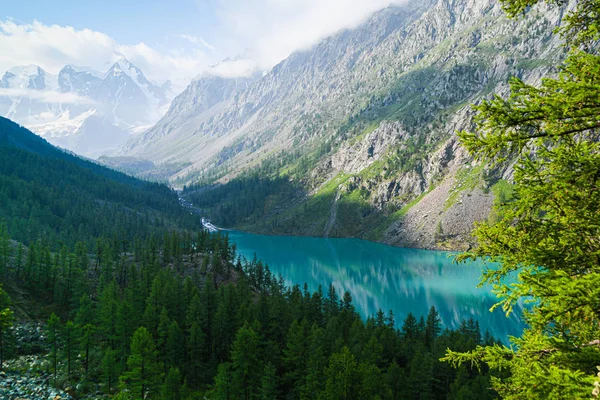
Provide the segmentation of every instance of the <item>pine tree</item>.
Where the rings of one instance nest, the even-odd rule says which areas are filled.
[[[398,399],[407,398],[406,391],[406,377],[403,371],[395,361],[393,361],[388,368],[386,374],[385,378],[389,389],[390,398],[394,399]]]
[[[333,354],[330,358],[329,365],[326,369],[325,374],[327,380],[324,395],[324,399],[339,400],[343,400],[358,399],[360,379],[358,365],[354,357],[348,348],[344,346],[340,352]]]
[[[131,340],[131,354],[127,360],[128,370],[121,376],[120,381],[122,389],[127,389],[134,393],[136,397],[145,398],[148,393],[152,393],[156,388],[157,384],[161,381],[161,373],[157,358],[156,350],[154,342],[150,333],[145,327],[141,327],[136,330]]]
[[[409,313],[404,321],[403,325],[401,329],[402,335],[405,340],[409,341],[418,339],[419,333],[418,324],[415,316],[411,313]]]
[[[436,339],[439,335],[441,331],[441,320],[437,311],[433,305],[429,312],[426,320],[425,333],[425,344],[429,350],[431,350]]]
[[[180,389],[181,385],[181,376],[180,372],[178,368],[171,367],[165,379],[165,384],[164,382],[163,387],[161,399],[166,400],[181,400],[181,393]]]
[[[48,320],[48,340],[50,347],[50,356],[52,364],[52,371],[55,381],[57,376],[58,356],[60,340],[60,334],[61,322],[59,318],[56,314],[52,313],[52,314]]]
[[[432,356],[424,347],[420,347],[415,353],[415,355],[410,364],[410,369],[407,382],[409,398],[416,398],[425,400],[429,399],[433,399],[432,385],[433,381],[433,369],[434,361]]]
[[[169,333],[169,328],[171,324],[168,313],[165,307],[162,307],[162,310],[160,314],[158,329],[157,334],[157,347],[158,359],[163,365],[165,375],[168,371],[167,352],[166,346]]]
[[[65,325],[63,330],[64,340],[64,349],[66,361],[67,371],[67,377],[70,381],[72,375],[73,365],[78,353],[78,331],[76,326],[74,322],[69,320]]]
[[[261,384],[259,392],[258,399],[263,400],[272,400],[278,398],[277,383],[277,372],[276,367],[269,363],[265,367],[261,380]]]
[[[109,344],[110,348],[114,350],[116,346],[117,334],[117,327],[116,327],[118,303],[118,285],[113,281],[105,287],[100,295],[98,307],[99,326],[99,330],[105,342]]]
[[[238,398],[248,400],[257,395],[260,387],[260,379],[262,371],[262,367],[260,359],[259,348],[260,338],[252,326],[244,325],[237,333],[236,338],[233,344],[231,353],[232,363],[232,377],[234,393],[234,398]]]
[[[331,318],[337,314],[339,310],[339,301],[337,293],[335,288],[333,284],[330,284],[328,292],[328,296],[325,302],[325,313],[328,318]]]
[[[188,349],[187,353],[189,366],[187,373],[188,382],[192,387],[196,388],[199,386],[200,382],[204,380],[200,373],[205,369],[203,367],[207,361],[206,357],[206,337],[202,330],[196,322],[194,322],[189,331],[189,338],[187,342]]]
[[[111,393],[118,378],[120,374],[120,370],[118,366],[117,359],[117,351],[108,349],[105,349],[103,355],[101,362],[101,366],[103,382],[106,388],[106,393]]]
[[[0,225],[0,281],[3,280],[6,274],[8,265],[8,261],[10,256],[10,240],[7,229],[6,225],[3,221]]]
[[[168,332],[165,348],[166,360],[166,364],[171,368],[176,366],[180,364],[184,359],[185,351],[184,340],[184,336],[182,331],[176,321],[172,321],[169,327]]]
[[[215,378],[215,387],[214,391],[215,399],[220,400],[232,400],[238,398],[234,396],[233,380],[232,367],[231,363],[226,362],[219,365],[217,374]]]
[[[291,393],[293,398],[298,398],[301,390],[305,382],[304,382],[309,355],[308,330],[308,322],[304,319],[300,325],[296,320],[292,324],[289,330],[286,342],[286,347],[283,352],[284,356],[283,361],[286,371],[284,378],[286,385]]]
[[[358,371],[358,375],[360,378],[360,385],[358,389],[358,399],[380,399],[384,391],[384,377],[375,363],[366,361],[359,364]]]
[[[136,313],[131,302],[127,295],[118,303],[116,314],[115,339],[115,349],[118,351],[119,359],[124,360],[128,359],[131,338],[138,326],[135,318]]]
[[[445,360],[457,365],[465,363],[488,366],[508,372],[504,379],[493,379],[493,387],[504,399],[566,399],[598,397],[596,368],[600,363],[600,319],[598,303],[600,296],[600,249],[598,216],[600,212],[600,117],[600,58],[594,45],[600,37],[599,0],[582,0],[563,18],[566,23],[560,30],[571,52],[556,78],[546,78],[536,87],[514,78],[510,81],[511,95],[506,100],[498,96],[475,107],[477,112],[475,133],[460,133],[462,144],[477,158],[492,165],[509,160],[514,162],[513,199],[496,205],[496,219],[479,225],[475,231],[479,246],[459,259],[483,257],[499,264],[483,273],[482,283],[490,283],[500,298],[499,306],[509,315],[515,304],[524,299],[533,305],[524,316],[529,328],[508,347],[500,345],[481,347],[470,353],[448,352]],[[503,0],[504,9],[513,17],[525,12],[539,0]],[[516,283],[508,283],[506,277],[517,277]]]
[[[309,356],[307,364],[305,384],[301,389],[301,399],[316,399],[319,394],[325,385],[325,376],[324,372],[327,362],[323,348],[323,329],[318,327],[318,325],[314,324],[312,325],[309,337]]]

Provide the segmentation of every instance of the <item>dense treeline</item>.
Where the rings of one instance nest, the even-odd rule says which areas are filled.
[[[78,241],[86,241],[90,246],[97,237],[117,235],[127,237],[130,241],[135,237],[147,238],[154,230],[176,226],[194,228],[198,226],[198,221],[188,218],[189,213],[181,207],[176,194],[164,185],[143,182],[79,158],[55,148],[29,131],[4,118],[0,120],[0,219],[6,222],[13,238],[27,245],[41,237],[56,247],[61,242],[72,246]]]
[[[400,399],[493,398],[487,373],[464,366],[457,370],[437,361],[448,347],[466,351],[478,345],[495,343],[488,335],[483,338],[475,321],[465,321],[457,331],[443,330],[434,307],[426,318],[407,317],[398,330],[393,315],[380,312],[364,322],[356,312],[349,294],[338,295],[333,287],[312,293],[297,286],[289,288],[260,262],[236,259],[234,246],[230,246],[226,236],[174,232],[144,241],[99,240],[96,249],[87,254],[82,244],[52,254],[43,242],[32,244],[28,249],[7,247],[5,232],[0,247],[9,251],[0,255],[0,260],[8,260],[1,277],[10,287],[25,281],[24,288],[41,304],[47,304],[49,354],[46,366],[59,386],[76,386],[83,392],[100,384],[106,393],[118,393],[119,398],[143,398],[174,399],[211,397],[217,399],[365,399],[369,398]]]
[[[265,178],[257,173],[252,173],[236,178],[225,184],[202,187],[195,186],[185,189],[186,196],[195,206],[204,210],[217,225],[225,227],[239,226],[241,224],[248,224],[255,223],[270,212],[276,207],[291,200],[295,197],[302,196],[302,189],[287,177]]]

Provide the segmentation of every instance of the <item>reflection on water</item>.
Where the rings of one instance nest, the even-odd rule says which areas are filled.
[[[462,319],[472,317],[479,321],[482,331],[488,330],[495,336],[505,341],[508,335],[518,335],[524,327],[516,315],[506,318],[500,309],[488,312],[496,300],[489,287],[478,289],[477,286],[483,263],[479,262],[457,265],[451,260],[451,253],[445,252],[398,248],[356,239],[337,239],[257,235],[234,231],[229,231],[231,242],[237,244],[237,253],[249,259],[256,253],[257,257],[267,264],[273,273],[282,275],[289,285],[308,283],[309,290],[314,291],[321,284],[325,292],[331,282],[340,294],[347,290],[351,294],[356,308],[364,316],[374,315],[380,308],[386,312],[392,309],[399,325],[410,311],[417,316],[426,316],[430,306],[436,306],[445,327],[456,328]]]

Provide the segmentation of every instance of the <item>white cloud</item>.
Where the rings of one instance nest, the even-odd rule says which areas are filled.
[[[106,34],[88,29],[76,29],[70,26],[48,25],[35,21],[23,24],[8,20],[0,21],[0,74],[13,66],[33,64],[38,65],[54,75],[66,64],[80,65],[103,72],[120,57],[124,56],[139,67],[150,80],[160,83],[168,79],[172,81],[176,90],[181,89],[191,79],[203,73],[232,77],[251,74],[258,69],[268,69],[289,56],[292,52],[308,48],[325,38],[343,29],[355,27],[366,19],[370,14],[391,4],[404,2],[409,0],[201,0],[213,7],[217,20],[209,32],[200,32],[203,36],[172,33],[172,37],[178,37],[186,45],[162,52],[142,42],[134,45],[121,44]],[[248,48],[252,49],[252,56],[246,55],[220,62],[220,58],[242,53]]]
[[[252,59],[248,58],[236,59],[232,60],[228,59],[210,67],[205,72],[206,74],[228,78],[233,78],[245,76],[250,76],[258,70],[257,62]]]
[[[260,68],[272,67],[295,51],[309,48],[324,38],[332,35],[344,29],[356,27],[374,12],[392,4],[405,3],[409,0],[223,0],[218,3],[218,14],[221,19],[223,30],[230,32],[230,36],[244,42],[244,46],[252,48],[256,54]]]
[[[38,101],[44,103],[81,104],[95,104],[92,100],[86,97],[79,96],[74,93],[63,93],[49,90],[41,91],[31,89],[13,88],[0,88],[0,97],[22,98],[26,98]]]
[[[0,21],[0,72],[15,66],[35,64],[52,73],[56,74],[66,64],[83,65],[103,72],[108,69],[109,65],[123,55],[141,68],[149,79],[159,83],[168,79],[176,83],[185,83],[206,68],[213,60],[200,51],[182,52],[173,51],[172,54],[163,54],[143,43],[132,45],[121,45],[106,34],[88,29],[78,30],[70,26],[46,25],[36,21],[28,24],[18,24],[10,20]]]
[[[210,44],[200,36],[196,36],[192,35],[183,34],[177,36],[188,41],[193,44],[197,45],[201,45],[207,48],[212,51],[216,51],[215,47]]]

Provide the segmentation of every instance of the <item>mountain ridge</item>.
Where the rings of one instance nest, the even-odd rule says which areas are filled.
[[[324,40],[310,50],[295,53],[258,79],[213,104],[205,103],[199,111],[174,108],[153,128],[128,147],[124,154],[160,164],[179,163],[186,166],[171,176],[171,183],[181,186],[199,182],[223,184],[254,171],[266,179],[286,176],[299,185],[299,197],[290,198],[287,189],[266,199],[261,213],[233,221],[216,211],[217,205],[206,207],[206,213],[218,222],[222,217],[234,226],[264,233],[314,235],[353,236],[399,245],[432,248],[460,247],[469,242],[472,223],[486,217],[493,201],[493,186],[511,173],[482,170],[459,146],[454,132],[473,127],[470,106],[493,93],[506,94],[509,76],[516,76],[533,83],[555,72],[551,69],[565,56],[560,38],[552,34],[573,1],[560,8],[543,5],[534,6],[522,20],[508,20],[499,4],[490,0],[441,0],[385,9],[360,26]],[[357,162],[354,170],[346,171],[340,160],[353,160],[358,151],[371,162]],[[374,157],[370,153],[369,139],[386,142],[386,150]],[[206,85],[187,88],[199,98],[204,98]],[[403,137],[385,134],[390,125],[396,124]]]

